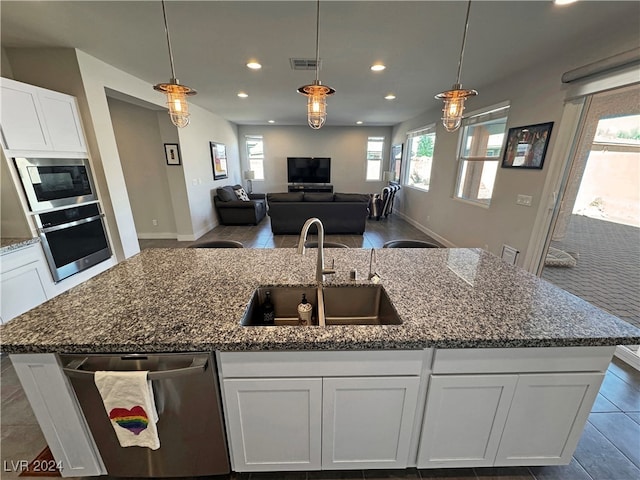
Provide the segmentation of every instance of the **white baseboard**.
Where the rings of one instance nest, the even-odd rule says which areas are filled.
[[[193,234],[184,235],[178,234],[176,239],[179,241],[195,241],[214,228],[219,225],[216,223],[212,223],[202,228],[198,231]]]
[[[618,346],[614,355],[635,369],[640,371],[640,356],[636,352],[625,346]]]
[[[145,233],[137,232],[137,238],[142,240],[159,239],[176,239],[178,235],[174,232],[159,232]]]
[[[437,234],[426,227],[400,212],[394,212],[394,215],[397,215],[410,224],[419,230],[433,238],[446,247],[451,248],[456,248],[456,245],[445,238]]]

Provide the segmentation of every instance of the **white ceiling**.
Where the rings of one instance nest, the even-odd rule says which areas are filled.
[[[353,125],[359,119],[370,125],[393,125],[440,105],[433,95],[449,88],[455,81],[467,3],[463,1],[353,1],[323,0],[320,5],[320,54],[323,64],[319,78],[338,92],[328,100],[328,125]],[[189,100],[238,124],[266,124],[272,118],[279,125],[306,125],[305,100],[295,89],[314,80],[314,71],[292,71],[289,58],[315,58],[315,1],[167,1],[167,13],[177,75],[181,82],[199,91]],[[550,1],[477,1],[472,2],[467,44],[462,72],[463,86],[480,90],[492,82],[549,62],[563,61],[570,69],[622,51],[607,51],[605,44],[640,45],[640,1],[583,1],[559,8]],[[75,47],[152,84],[169,81],[170,70],[160,1],[1,1],[0,6],[1,47]],[[264,65],[260,71],[251,71],[244,65],[252,58]],[[368,67],[379,61],[387,65],[385,72],[373,73]],[[250,95],[245,100],[235,96],[241,89]],[[393,92],[398,98],[390,102],[383,97]]]

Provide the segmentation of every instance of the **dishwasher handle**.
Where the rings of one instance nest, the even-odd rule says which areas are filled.
[[[208,356],[195,356],[190,366],[183,368],[158,371],[150,371],[147,376],[148,380],[165,380],[201,373],[206,370],[208,363]],[[85,378],[93,377],[95,372],[81,369],[82,365],[88,360],[88,356],[82,359],[76,359],[70,362],[63,370],[68,377]]]

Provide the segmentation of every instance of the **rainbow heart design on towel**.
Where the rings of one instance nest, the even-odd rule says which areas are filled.
[[[147,428],[149,421],[148,417],[144,409],[140,406],[135,406],[130,409],[122,408],[113,408],[109,414],[109,418],[114,421],[120,426],[132,432],[133,434],[138,435]]]

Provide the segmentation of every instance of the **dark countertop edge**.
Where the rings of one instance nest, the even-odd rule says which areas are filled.
[[[165,344],[113,345],[108,344],[94,345],[58,345],[54,347],[11,344],[2,344],[2,352],[9,354],[54,353],[59,354],[102,354],[125,353],[189,353],[207,351],[240,352],[277,351],[354,351],[397,350],[419,350],[427,348],[452,349],[477,348],[522,348],[567,347],[591,347],[629,345],[636,345],[640,343],[640,337],[614,337],[610,338],[548,339],[518,339],[512,340],[498,339],[477,341],[471,340],[447,340],[427,342],[387,342],[381,341],[365,342],[333,342],[311,344],[300,342],[285,344],[244,343],[176,344],[171,345]]]

